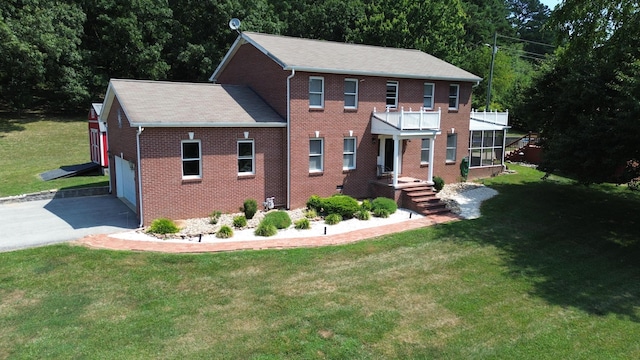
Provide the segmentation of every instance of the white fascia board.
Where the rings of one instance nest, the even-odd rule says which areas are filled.
[[[98,116],[98,121],[106,123],[109,115],[115,94],[114,91],[111,81],[110,81],[102,104],[102,108],[100,113]]]
[[[483,79],[479,77],[472,77],[464,78],[440,76],[427,76],[415,74],[388,73],[384,72],[352,71],[354,70],[334,69],[316,68],[296,66],[284,66],[283,70],[294,70],[302,72],[321,73],[326,73],[346,75],[365,76],[385,77],[396,78],[425,79],[423,80],[436,80],[458,82],[477,82]]]
[[[177,123],[156,123],[151,122],[147,123],[130,123],[131,127],[146,127],[150,128],[154,127],[161,128],[185,128],[190,127],[213,128],[267,128],[271,127],[276,128],[284,128],[288,125],[285,123],[276,122],[254,123],[227,123],[219,122],[221,123],[201,122]]]

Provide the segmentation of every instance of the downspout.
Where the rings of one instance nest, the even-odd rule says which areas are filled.
[[[286,208],[290,210],[291,204],[291,141],[291,103],[291,89],[290,80],[294,77],[295,73],[295,69],[291,69],[291,74],[287,78],[287,120],[286,118],[287,124],[287,191],[287,203]]]
[[[140,140],[140,136],[144,128],[138,125],[138,130],[136,131],[137,161],[137,166],[138,188],[138,206],[140,210],[140,220],[139,227],[143,227],[144,223],[143,207],[142,200],[142,188],[141,169]]]

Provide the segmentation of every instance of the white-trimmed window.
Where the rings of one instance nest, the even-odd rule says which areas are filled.
[[[434,108],[434,102],[435,84],[431,83],[424,83],[423,105],[424,108],[430,110]]]
[[[503,142],[504,132],[503,130],[487,130],[483,131],[470,131],[470,167],[476,167],[500,165],[502,161]]]
[[[449,109],[453,110],[457,110],[459,105],[459,85],[457,84],[450,84],[449,89]]]
[[[323,138],[312,138],[309,142],[309,172],[323,172]]]
[[[185,179],[197,179],[202,178],[202,165],[201,144],[200,140],[184,140],[181,144],[182,172],[182,177]]]
[[[250,139],[245,139],[241,140],[238,140],[237,144],[238,164],[238,175],[251,175],[255,174],[255,161],[254,140]]]
[[[456,160],[457,144],[457,134],[448,134],[447,137],[446,159],[446,162],[455,162]]]
[[[358,79],[344,79],[344,109],[357,109],[358,101]]]
[[[386,86],[386,107],[394,109],[398,107],[398,86],[399,86],[397,81],[387,81]]]
[[[430,146],[431,140],[428,138],[424,138],[422,139],[421,150],[421,164],[429,164],[430,152]]]
[[[352,170],[356,168],[356,137],[346,137],[343,141],[343,170]]]
[[[324,108],[324,77],[309,77],[309,108]]]

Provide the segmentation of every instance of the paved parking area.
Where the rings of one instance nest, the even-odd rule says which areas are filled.
[[[119,200],[109,195],[65,198],[54,198],[50,200],[42,200],[4,204],[0,204],[0,218],[2,223],[0,233],[0,251],[8,251],[75,240],[94,234],[108,234],[136,228],[138,224],[134,213]]]

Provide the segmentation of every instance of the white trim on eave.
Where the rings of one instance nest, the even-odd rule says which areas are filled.
[[[130,122],[131,127],[138,127],[140,126],[149,128],[153,127],[162,128],[182,128],[191,127],[214,128],[267,128],[271,127],[276,128],[284,128],[288,124],[281,122],[247,123],[216,122],[217,123],[209,122],[194,122],[172,123],[155,123],[151,122],[147,123],[143,122],[139,123],[134,123]]]

